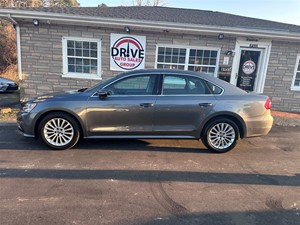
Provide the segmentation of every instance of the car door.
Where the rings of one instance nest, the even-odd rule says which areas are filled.
[[[216,100],[206,81],[198,77],[187,75],[167,74],[163,76],[161,88],[161,95],[159,95],[155,105],[154,122],[154,131],[156,135],[176,136],[199,137],[199,127],[203,120],[209,115],[213,108]]]
[[[146,75],[134,75],[122,78],[106,86],[103,90],[98,90],[101,92],[106,92],[108,96],[100,98],[97,94],[90,98],[87,105],[87,121],[89,133],[90,136],[117,135],[149,135],[153,129],[154,106],[156,101],[157,95],[155,93],[156,84],[158,79],[157,75],[150,74]]]

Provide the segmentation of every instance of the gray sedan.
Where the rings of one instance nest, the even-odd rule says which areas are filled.
[[[267,96],[247,93],[240,89],[226,82],[206,74],[188,71],[170,70],[141,70],[124,73],[90,88],[41,96],[24,103],[18,117],[18,124],[19,130],[24,136],[40,138],[50,147],[57,150],[72,148],[78,141],[80,137],[87,138],[127,138],[144,139],[148,138],[181,139],[201,139],[207,148],[216,152],[226,152],[234,148],[238,139],[269,134],[274,119],[270,114],[271,102]]]

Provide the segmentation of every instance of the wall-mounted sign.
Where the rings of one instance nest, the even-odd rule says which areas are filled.
[[[259,47],[258,44],[249,44],[249,47],[252,48],[258,48]]]
[[[115,34],[111,34],[111,38],[110,61],[110,70],[124,71],[140,69],[145,69],[145,59],[146,37],[144,36],[129,35]]]
[[[231,72],[232,71],[232,67],[226,66],[220,66],[220,70],[219,68],[220,72]]]
[[[229,63],[229,59],[231,59],[227,56],[226,55],[223,59],[223,65],[228,65]]]
[[[242,67],[243,72],[248,75],[252,74],[255,70],[256,69],[256,65],[255,62],[252,61],[252,60],[248,60],[245,62],[244,63]]]

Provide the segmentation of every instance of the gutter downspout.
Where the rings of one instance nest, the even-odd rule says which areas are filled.
[[[16,38],[17,50],[17,54],[18,70],[18,74],[19,80],[23,80],[22,70],[21,53],[21,44],[20,31],[20,27],[18,23],[11,17],[11,14],[8,14],[8,16],[9,20],[13,23],[16,29]]]

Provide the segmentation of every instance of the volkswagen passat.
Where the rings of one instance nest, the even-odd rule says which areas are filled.
[[[181,139],[201,139],[207,148],[216,152],[227,152],[235,147],[238,139],[268,134],[272,126],[273,118],[270,113],[271,103],[270,99],[266,96],[248,93],[226,82],[206,74],[188,71],[170,70],[141,70],[121,74],[109,80],[90,88],[41,96],[24,103],[18,117],[18,129],[24,136],[40,138],[50,147],[58,150],[71,148],[78,142],[79,138],[127,138],[144,139],[148,138]]]

